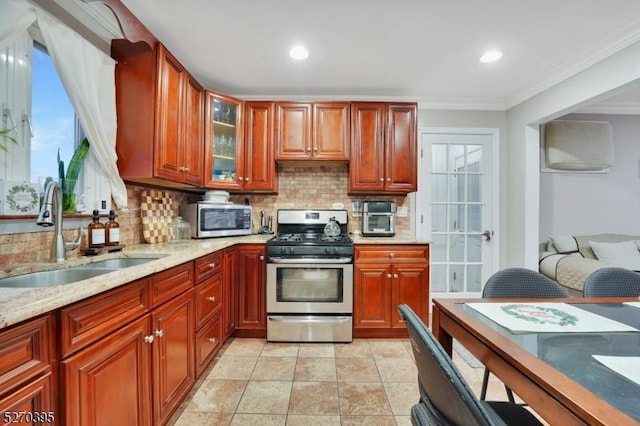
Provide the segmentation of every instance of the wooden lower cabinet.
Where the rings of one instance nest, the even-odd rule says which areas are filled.
[[[0,416],[1,424],[64,424],[60,418],[56,388],[57,382],[57,367],[55,351],[55,321],[53,315],[49,314],[0,331]]]
[[[0,412],[2,415],[2,424],[16,424],[29,425],[52,424],[60,424],[58,417],[59,413],[55,406],[52,392],[53,388],[53,376],[50,371],[43,376],[31,381],[23,387],[12,393],[0,398]]]
[[[245,337],[251,337],[262,338],[266,337],[266,285],[265,281],[266,273],[266,256],[265,247],[262,243],[261,245],[240,245],[238,248],[238,265],[237,269],[238,273],[238,316],[235,335]]]
[[[429,318],[428,246],[415,246],[371,245],[369,246],[356,246],[354,274],[354,337],[391,337],[406,335],[406,328],[397,311],[399,304],[407,304],[428,324]]]
[[[195,327],[194,305],[193,290],[191,289],[180,296],[155,309],[151,314],[152,326],[154,338],[152,346],[153,356],[153,412],[154,424],[164,424],[173,413],[191,388],[195,380],[195,337],[193,331]]]
[[[151,424],[152,391],[151,372],[151,345],[154,337],[150,334],[151,326],[150,315],[145,315],[106,337],[61,362],[61,371],[62,387],[65,403],[63,424],[70,426],[119,425],[146,426]]]
[[[222,346],[223,341],[222,320],[222,316],[220,312],[196,332],[196,377],[199,377],[206,369],[215,356],[218,351]]]
[[[224,250],[223,295],[223,305],[221,321],[222,332],[225,341],[235,331],[237,322],[237,310],[238,300],[237,283],[238,269],[237,264],[238,260],[237,247],[231,247]]]

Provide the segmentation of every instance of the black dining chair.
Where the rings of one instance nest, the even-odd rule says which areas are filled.
[[[640,273],[632,270],[616,267],[609,267],[597,270],[591,273],[586,277],[583,288],[583,297],[635,297],[640,296]]]
[[[451,359],[423,322],[411,309],[408,305],[399,305],[398,310],[406,324],[418,373],[418,385],[420,393],[420,401],[411,408],[412,423],[417,426],[428,425],[542,425],[539,420],[523,406],[507,402],[493,402],[481,401],[476,397]]]
[[[568,292],[561,286],[554,281],[543,275],[533,270],[522,268],[509,268],[499,271],[492,275],[487,281],[483,289],[482,298],[564,298],[569,297]],[[490,371],[485,367],[480,397],[481,400],[485,400],[488,384]],[[505,388],[509,402],[515,402],[513,392],[505,384]]]

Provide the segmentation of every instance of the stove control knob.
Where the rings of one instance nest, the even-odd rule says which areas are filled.
[[[281,247],[280,249],[280,253],[282,254],[286,254],[286,249],[285,247]]]
[[[294,247],[290,247],[289,250],[289,254],[294,254]]]

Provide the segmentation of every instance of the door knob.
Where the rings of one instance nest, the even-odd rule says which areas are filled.
[[[486,230],[480,235],[484,236],[484,237],[486,241],[490,241],[491,240],[493,235],[493,231],[491,230]]]

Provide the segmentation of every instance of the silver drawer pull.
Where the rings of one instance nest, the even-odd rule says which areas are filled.
[[[216,265],[214,264],[216,263],[211,262],[213,263],[209,263],[209,265],[208,265],[210,269],[214,269]]]
[[[144,336],[144,341],[145,343],[149,343],[149,344],[153,342],[154,338],[154,336],[152,335],[147,335],[149,336]]]
[[[207,299],[208,301],[213,303],[214,301],[215,303],[216,298],[214,296],[211,296],[207,297]]]
[[[161,329],[157,329],[155,332],[155,336],[160,337],[158,338],[163,337],[164,333],[165,332]]]
[[[211,343],[215,343],[216,342],[216,338],[214,337],[212,337],[207,340]]]

